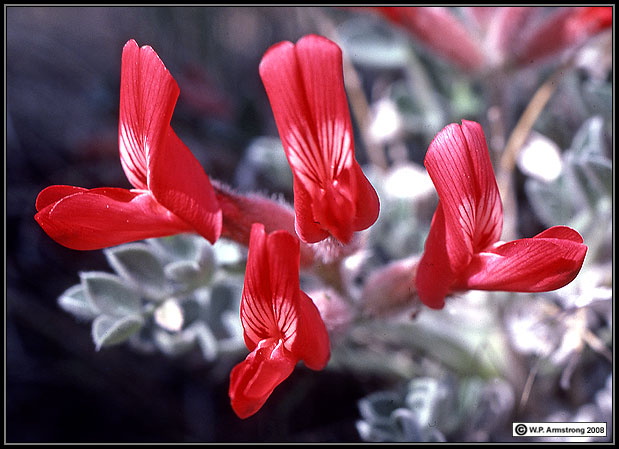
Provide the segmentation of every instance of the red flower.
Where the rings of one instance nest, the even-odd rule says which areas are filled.
[[[480,45],[474,36],[456,16],[446,7],[373,7],[389,20],[403,28],[433,51],[456,64],[466,70],[475,70],[484,64],[484,58]]]
[[[561,7],[552,9],[541,7],[463,7],[459,14],[452,12],[453,8],[441,7],[359,7],[377,12],[387,19],[405,30],[434,53],[469,71],[477,71],[514,63],[521,66],[542,60],[569,48],[573,48],[599,32],[612,26],[612,7]]]
[[[244,361],[235,366],[231,372],[229,392],[232,408],[240,418],[247,418],[259,410],[276,387],[290,375],[298,361],[303,360],[308,367],[315,370],[322,370],[330,358],[329,337],[318,310],[310,298],[299,288],[299,240],[286,231],[278,230],[267,235],[262,224],[257,223],[252,226],[243,294],[240,311],[246,346],[251,352]]]
[[[533,237],[507,242],[499,242],[502,229],[503,214],[501,202],[483,131],[479,123],[463,120],[462,125],[452,124],[444,128],[431,143],[425,159],[425,165],[438,193],[439,204],[433,218],[424,253],[418,267],[415,281],[419,297],[423,303],[432,308],[443,308],[446,294],[470,289],[535,292],[557,289],[572,281],[580,270],[587,250],[582,238],[575,230],[562,226],[555,226]]]
[[[277,126],[294,177],[295,230],[303,242],[312,243],[320,241],[331,235],[344,244],[349,243],[354,232],[366,229],[374,223],[378,217],[379,205],[377,194],[363,173],[354,156],[353,133],[344,86],[341,50],[336,44],[321,36],[309,35],[299,40],[296,45],[286,41],[272,46],[265,54],[260,64],[259,71],[271,104]]]
[[[179,91],[178,85],[152,48],[148,46],[140,48],[134,40],[129,40],[123,49],[122,58],[120,101],[119,140],[121,163],[127,177],[135,189],[107,188],[90,189],[59,185],[46,188],[37,196],[35,218],[48,235],[61,244],[73,249],[86,250],[102,248],[140,239],[165,236],[177,233],[195,231],[214,243],[221,233],[222,214],[210,181],[197,160],[169,126]]]

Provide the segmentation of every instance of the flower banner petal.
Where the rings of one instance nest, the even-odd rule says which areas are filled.
[[[299,40],[296,46],[290,42],[282,42],[273,46],[265,53],[259,68],[261,77],[270,102],[281,139],[294,174],[302,179],[305,184],[312,183],[316,185],[333,180],[346,167],[350,166],[354,158],[352,136],[352,129],[344,87],[341,50],[332,42],[320,36],[310,35]]]
[[[271,302],[272,289],[267,244],[267,237],[263,225],[257,223],[252,226],[245,275],[244,286],[241,300],[240,313],[245,342],[249,350],[253,351],[261,340],[275,337],[278,333],[276,322]]]
[[[194,229],[213,244],[221,235],[222,217],[215,193],[208,177],[195,157],[176,135],[169,125],[179,93],[178,85],[153,49],[148,46],[139,48],[135,40],[130,40],[123,49],[122,62],[120,105],[119,142],[122,166],[130,182],[137,188],[150,190],[162,205],[192,225]]]
[[[66,247],[78,250],[88,250],[99,249],[133,241],[193,231],[189,225],[161,206],[149,192],[112,188],[83,189],[78,187],[62,186],[51,186],[42,191],[36,201],[38,212],[35,216],[36,221],[51,238]]]
[[[132,39],[125,44],[122,54],[119,123],[119,147],[122,166],[128,179],[135,188],[148,190],[148,159],[151,153],[159,148],[168,128],[179,92],[178,85],[150,45],[139,48],[137,42]]]
[[[445,217],[445,237],[451,269],[456,272],[467,265],[474,253],[482,251],[499,239],[502,227],[502,206],[483,131],[478,123],[463,120],[462,125],[454,124],[449,125],[439,132],[430,145],[424,163],[437,191]]]
[[[446,243],[446,231],[445,218],[440,201],[431,223],[430,231],[426,240],[424,253],[418,265],[415,277],[415,283],[418,295],[421,301],[427,306],[434,309],[440,309],[444,307],[446,295],[451,292],[451,286],[455,280],[455,272],[452,270]]]
[[[354,231],[368,228],[378,217],[378,198],[372,187],[355,160],[352,127],[344,85],[341,48],[322,36],[309,35],[300,39],[296,45],[286,41],[272,46],[265,54],[260,65],[260,73],[270,102],[281,139],[294,176],[295,188],[295,205],[298,234],[304,242],[315,243],[331,234],[343,243],[349,243]]]

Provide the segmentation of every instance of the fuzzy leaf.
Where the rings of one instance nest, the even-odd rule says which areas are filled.
[[[76,317],[82,319],[90,320],[95,318],[100,312],[90,300],[88,296],[85,292],[83,284],[78,284],[71,287],[58,297],[58,305],[65,311],[70,313]]]
[[[92,337],[95,343],[97,351],[103,347],[108,346],[115,345],[123,342],[140,330],[144,323],[143,317],[136,315],[129,315],[120,317],[116,316],[101,315],[93,321],[92,328]]]
[[[215,359],[217,355],[217,340],[209,328],[202,322],[196,322],[183,331],[183,334],[188,338],[193,338],[198,344],[202,352],[203,356],[207,361],[211,361]]]
[[[160,255],[170,261],[175,260],[195,260],[198,256],[204,239],[202,237],[192,234],[179,234],[177,235],[153,239],[148,239],[146,242],[158,251]]]
[[[280,139],[276,137],[266,136],[262,136],[253,140],[247,148],[243,159],[237,169],[235,176],[235,185],[242,191],[249,191],[262,188],[271,191],[292,191],[293,179],[291,171]]]
[[[341,43],[347,54],[355,63],[383,69],[401,68],[406,66],[410,60],[410,50],[408,41],[402,34],[393,32],[387,27],[382,26],[374,20],[364,17],[350,20],[340,25],[338,32]]]
[[[152,248],[143,243],[131,243],[103,250],[109,263],[116,272],[121,276],[134,284],[149,297],[158,299],[169,294],[169,287],[166,283],[163,266],[159,259],[153,253]]]
[[[208,285],[212,279],[216,268],[215,257],[214,252],[211,246],[205,243],[200,250],[194,259],[188,260],[179,260],[168,263],[164,268],[165,276],[169,279],[188,286],[193,287]]]
[[[153,334],[154,341],[158,348],[165,354],[172,357],[184,354],[193,348],[196,345],[195,336],[187,332],[171,333],[161,330],[156,330]]]
[[[119,316],[139,314],[141,310],[141,297],[135,290],[125,285],[122,279],[118,276],[103,272],[84,272],[79,274],[86,294],[95,307],[105,314],[110,315]]]

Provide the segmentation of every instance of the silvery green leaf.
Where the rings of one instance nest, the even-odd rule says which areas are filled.
[[[613,104],[613,84],[606,82],[600,82],[597,80],[591,80],[585,83],[582,88],[583,100],[590,110],[596,113],[601,111],[607,118],[611,119],[614,111]]]
[[[141,297],[135,290],[124,283],[122,278],[118,276],[103,272],[81,272],[80,276],[84,290],[95,307],[105,314],[118,316],[139,314],[141,310]]]
[[[223,338],[229,335],[228,331],[222,321],[222,316],[225,311],[233,310],[238,315],[238,309],[242,292],[242,281],[233,282],[229,281],[216,282],[211,289],[209,300],[204,319],[215,335],[219,338]]]
[[[71,287],[58,297],[58,305],[64,310],[72,314],[78,318],[90,320],[95,318],[100,312],[90,300],[88,296],[85,292],[83,284],[78,284]]]
[[[547,183],[531,178],[527,179],[525,183],[525,189],[528,198],[535,213],[545,225],[550,226],[561,224],[569,223],[575,214],[574,197],[569,196],[570,189],[567,186],[565,176],[561,176],[551,183]]]
[[[169,279],[187,285],[198,285],[201,278],[201,271],[199,263],[193,260],[179,260],[168,263],[164,268],[165,276]]]
[[[576,133],[572,141],[569,151],[576,157],[585,157],[593,155],[605,155],[605,145],[603,133],[604,124],[603,119],[599,116],[594,116],[583,123]]]
[[[415,413],[405,408],[398,408],[392,414],[392,418],[400,435],[397,441],[406,442],[445,442],[446,440],[444,435],[434,426],[422,427],[419,423],[415,414]]]
[[[239,341],[243,342],[243,329],[241,323],[239,319],[239,315],[238,311],[227,310],[222,313],[220,320],[223,326],[227,332],[226,333],[230,339]]]
[[[283,191],[292,190],[292,184],[293,180],[291,171],[284,151],[280,139],[276,137],[265,136],[261,136],[251,141],[247,148],[244,156],[242,160],[239,164],[235,174],[235,183],[241,191],[250,191],[262,188],[272,191]]]
[[[217,341],[215,337],[208,327],[202,322],[196,322],[184,330],[183,333],[189,338],[194,338],[200,347],[205,360],[210,361],[214,360],[217,355]]]
[[[424,427],[429,426],[437,426],[441,420],[441,410],[446,408],[451,409],[452,401],[451,392],[446,384],[436,379],[430,378],[418,378],[410,381],[409,386],[409,391],[405,399],[406,406],[415,413],[420,426]]]
[[[92,337],[98,350],[103,347],[118,344],[123,342],[140,330],[144,323],[143,317],[136,315],[116,316],[104,315],[100,315],[92,322]]]
[[[209,244],[204,243],[201,246],[195,258],[190,260],[176,260],[165,265],[164,271],[167,278],[193,288],[204,285],[208,285],[211,281],[214,275],[216,268],[215,256],[214,251]]]
[[[592,155],[585,158],[570,161],[572,166],[572,170],[575,177],[578,181],[584,194],[586,195],[589,206],[594,207],[597,202],[601,197],[612,195],[612,162],[600,156]]]
[[[186,233],[188,234],[179,234],[171,236],[158,238],[148,239],[145,241],[155,249],[156,249],[160,256],[170,261],[175,260],[195,260],[199,255],[201,246],[204,240],[201,236]]]
[[[379,391],[371,394],[363,398],[358,401],[358,406],[361,416],[367,421],[371,423],[383,424],[387,424],[390,422],[392,412],[403,405],[403,401],[399,394],[393,391]]]
[[[386,69],[395,69],[405,67],[410,62],[410,50],[408,40],[401,34],[384,25],[380,22],[369,17],[358,17],[342,23],[338,28],[338,35],[345,54],[355,63],[372,67]]]
[[[169,356],[176,356],[184,354],[193,348],[196,342],[194,334],[183,332],[171,333],[158,329],[153,334],[154,341],[158,348],[165,354]]]
[[[373,425],[365,421],[360,420],[355,423],[360,437],[363,441],[374,442],[394,442],[393,438],[394,430],[390,427],[381,426],[377,425]]]
[[[153,248],[144,243],[137,242],[122,245],[103,250],[109,263],[116,272],[121,276],[134,284],[147,296],[151,298],[158,299],[165,296],[170,293],[169,287],[166,283],[166,279],[164,275],[164,270],[161,262],[153,253]]]

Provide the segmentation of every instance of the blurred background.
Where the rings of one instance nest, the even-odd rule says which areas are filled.
[[[557,9],[541,8],[529,17],[505,18],[488,11],[448,8],[455,21],[441,22],[447,41],[463,43],[459,52],[433,45],[436,35],[418,26],[418,19],[359,8],[279,7],[22,7],[5,7],[6,37],[6,381],[5,442],[331,442],[427,440],[478,441],[511,441],[511,421],[607,421],[612,417],[612,191],[612,93],[613,89],[612,26],[602,26],[571,39],[560,34],[533,35]],[[207,174],[240,190],[278,194],[292,202],[291,179],[257,67],[267,48],[282,40],[295,41],[312,32],[335,40],[344,49],[346,85],[355,129],[356,156],[381,197],[381,217],[369,233],[369,253],[362,262],[351,261],[350,275],[361,284],[372,268],[421,253],[437,198],[421,164],[430,141],[445,125],[467,119],[478,121],[484,128],[503,195],[507,238],[529,237],[554,224],[572,225],[582,234],[590,250],[579,278],[561,291],[535,295],[471,294],[448,302],[449,312],[422,312],[418,320],[385,315],[348,333],[326,371],[315,373],[300,366],[273,394],[261,411],[249,420],[239,420],[228,405],[228,371],[247,354],[207,361],[198,347],[175,358],[158,351],[142,352],[124,344],[95,351],[90,326],[60,308],[57,299],[87,271],[111,271],[104,251],[70,251],[47,237],[34,220],[36,194],[49,185],[130,187],[119,162],[117,136],[121,51],[128,39],[153,47],[179,84],[180,94],[171,126],[202,164]],[[439,424],[437,434],[420,433],[422,408]],[[516,23],[526,36],[500,35],[493,23]],[[450,411],[462,417],[477,409],[475,424],[446,418]],[[468,29],[475,52],[466,48],[459,27]],[[464,318],[468,341],[453,330]],[[511,55],[509,42],[531,42]],[[480,363],[490,345],[496,361]],[[531,101],[540,91],[549,95],[531,108]],[[539,48],[554,36],[560,43]],[[483,404],[461,398],[485,397]],[[524,115],[533,120],[529,126],[520,119]]]

